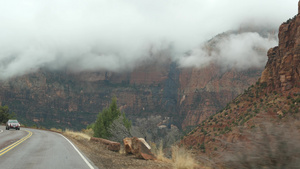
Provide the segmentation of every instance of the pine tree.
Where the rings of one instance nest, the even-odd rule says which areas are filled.
[[[109,108],[107,108],[103,109],[103,111],[99,113],[96,121],[93,128],[94,132],[94,137],[99,137],[107,139],[107,138],[111,137],[111,133],[109,131],[110,127],[114,121],[120,117],[121,115],[124,117],[123,122],[124,123],[123,125],[129,130],[131,126],[131,122],[125,117],[125,113],[123,114],[120,113],[122,112],[118,109],[117,104],[117,99],[115,98],[113,98]]]
[[[131,127],[131,122],[127,117],[126,119],[125,113],[122,113],[123,121],[123,123],[127,130],[129,131]]]
[[[99,137],[106,138],[107,136],[107,135],[104,124],[103,114],[99,113],[98,117],[96,121],[93,130],[94,128],[94,137]]]
[[[9,115],[9,110],[8,106],[4,105],[6,106],[0,106],[0,123],[6,123],[7,122],[10,117],[11,119],[10,113]]]

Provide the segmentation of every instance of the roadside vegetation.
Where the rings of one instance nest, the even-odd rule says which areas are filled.
[[[172,158],[173,168],[176,169],[193,169],[198,166],[198,165],[194,158],[193,158],[191,153],[185,149],[186,148],[176,146],[172,146]]]
[[[5,123],[10,119],[14,119],[16,118],[16,114],[14,112],[10,112],[9,107],[5,105],[6,106],[0,106],[0,125],[1,123]]]
[[[90,138],[92,137],[87,134],[83,132],[78,132],[67,129],[63,132],[63,134],[78,140],[86,139],[84,140],[90,140]]]
[[[128,118],[127,120],[125,113],[121,113],[121,112],[117,106],[117,99],[113,98],[111,103],[109,107],[104,109],[103,111],[99,113],[97,118],[95,122],[87,126],[87,129],[92,129],[94,132],[93,136],[96,137],[107,139],[118,136],[116,135],[121,133],[116,133],[113,131],[117,131],[122,130],[122,135],[123,134],[128,135],[131,127],[131,122]]]
[[[109,169],[121,169],[119,168],[128,169],[138,169],[142,168],[149,169],[172,169],[172,164],[167,162],[147,160],[141,160],[136,158],[132,155],[125,155],[125,153],[114,152],[109,150],[106,146],[100,143],[90,141],[91,134],[91,130],[84,129],[81,131],[74,131],[66,129],[67,130],[62,131],[62,134],[72,141],[98,168]],[[52,128],[50,129],[57,132],[61,132],[61,129]]]
[[[97,137],[107,139],[118,142],[122,142],[125,137],[132,137],[145,138],[145,140],[149,142],[153,142],[158,145],[162,142],[163,148],[171,147],[174,143],[180,139],[181,134],[178,128],[170,123],[165,125],[161,125],[163,121],[168,121],[168,119],[165,119],[160,116],[151,116],[143,118],[139,118],[135,119],[133,124],[126,116],[125,113],[120,111],[117,106],[117,99],[113,98],[109,107],[104,109],[103,111],[99,113],[97,118],[95,122],[87,126],[86,130],[94,137]]]
[[[113,98],[109,107],[104,109],[103,111],[99,113],[95,122],[87,126],[87,128],[77,132],[68,129],[64,130],[53,128],[50,129],[53,131],[59,132],[71,139],[76,143],[78,147],[85,147],[82,149],[92,151],[87,154],[98,154],[94,157],[88,157],[96,161],[100,159],[94,159],[101,156],[105,159],[102,154],[99,154],[98,149],[106,149],[102,146],[90,141],[90,137],[97,137],[119,142],[122,144],[125,137],[141,137],[146,139],[151,146],[151,150],[157,158],[156,162],[145,161],[145,163],[150,163],[149,168],[163,168],[186,169],[191,169],[196,168],[197,164],[193,157],[192,153],[183,147],[179,147],[174,144],[180,137],[180,132],[177,127],[172,126],[160,128],[158,126],[164,119],[160,116],[152,116],[145,118],[136,119],[135,125],[126,117],[125,113],[120,111],[117,106],[117,99]],[[133,156],[126,156],[122,147],[119,153],[109,152],[110,156],[115,156],[122,159],[119,163],[122,163],[123,158],[132,160]],[[126,167],[127,164],[123,164],[122,168],[134,168],[135,164]],[[143,160],[136,163],[144,163]],[[109,168],[112,168],[113,163]],[[94,149],[96,145],[98,148]],[[103,153],[104,150],[100,151]]]
[[[105,168],[101,165],[96,163],[101,159],[98,158],[102,158],[101,160],[108,160],[108,157],[110,157],[112,161],[117,161],[113,163],[108,163],[106,167],[109,168],[119,168],[117,167],[126,168],[142,168],[173,169],[193,169],[198,166],[198,165],[191,152],[185,149],[184,147],[172,146],[171,151],[171,157],[167,158],[162,147],[162,143],[157,146],[155,143],[151,143],[151,150],[155,155],[157,157],[157,161],[146,160],[142,160],[136,159],[133,155],[131,156],[125,155],[124,150],[121,148],[120,153],[112,152],[108,150],[100,143],[89,142],[90,139],[89,130],[83,130],[80,132],[72,131],[67,129],[61,133],[66,136],[72,140],[80,148],[82,149],[97,166]],[[53,128],[51,130],[60,132],[62,130]],[[135,163],[129,163],[133,161]]]

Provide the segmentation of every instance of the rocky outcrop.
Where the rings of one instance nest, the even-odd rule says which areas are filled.
[[[138,138],[135,137],[131,138],[126,138],[123,140],[126,154],[133,154],[138,158],[144,159],[147,160],[155,160],[156,158],[152,152],[151,153],[151,148],[147,142],[142,138]]]
[[[267,91],[270,92],[274,90],[278,90],[285,93],[295,87],[300,87],[300,64],[299,66],[300,60],[300,17],[299,13],[292,19],[290,19],[279,27],[279,32],[278,36],[279,40],[279,45],[273,48],[268,51],[268,61],[260,79],[260,83],[265,83],[267,86]]]

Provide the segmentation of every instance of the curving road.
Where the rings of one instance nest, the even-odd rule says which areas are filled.
[[[53,169],[57,169],[61,168],[66,169],[72,169],[76,168],[81,169],[88,169],[97,168],[85,157],[76,148],[72,143],[60,134],[52,132],[40,130],[30,129],[21,128],[21,130],[5,130],[5,126],[0,126],[0,168],[11,169]]]

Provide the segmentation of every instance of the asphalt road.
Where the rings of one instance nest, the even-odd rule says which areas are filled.
[[[19,130],[9,129],[11,130],[5,130],[5,126],[0,126],[0,168],[11,169],[78,169],[86,169],[97,168],[80,152],[76,148],[72,143],[60,134],[52,132],[32,129],[22,128]]]

